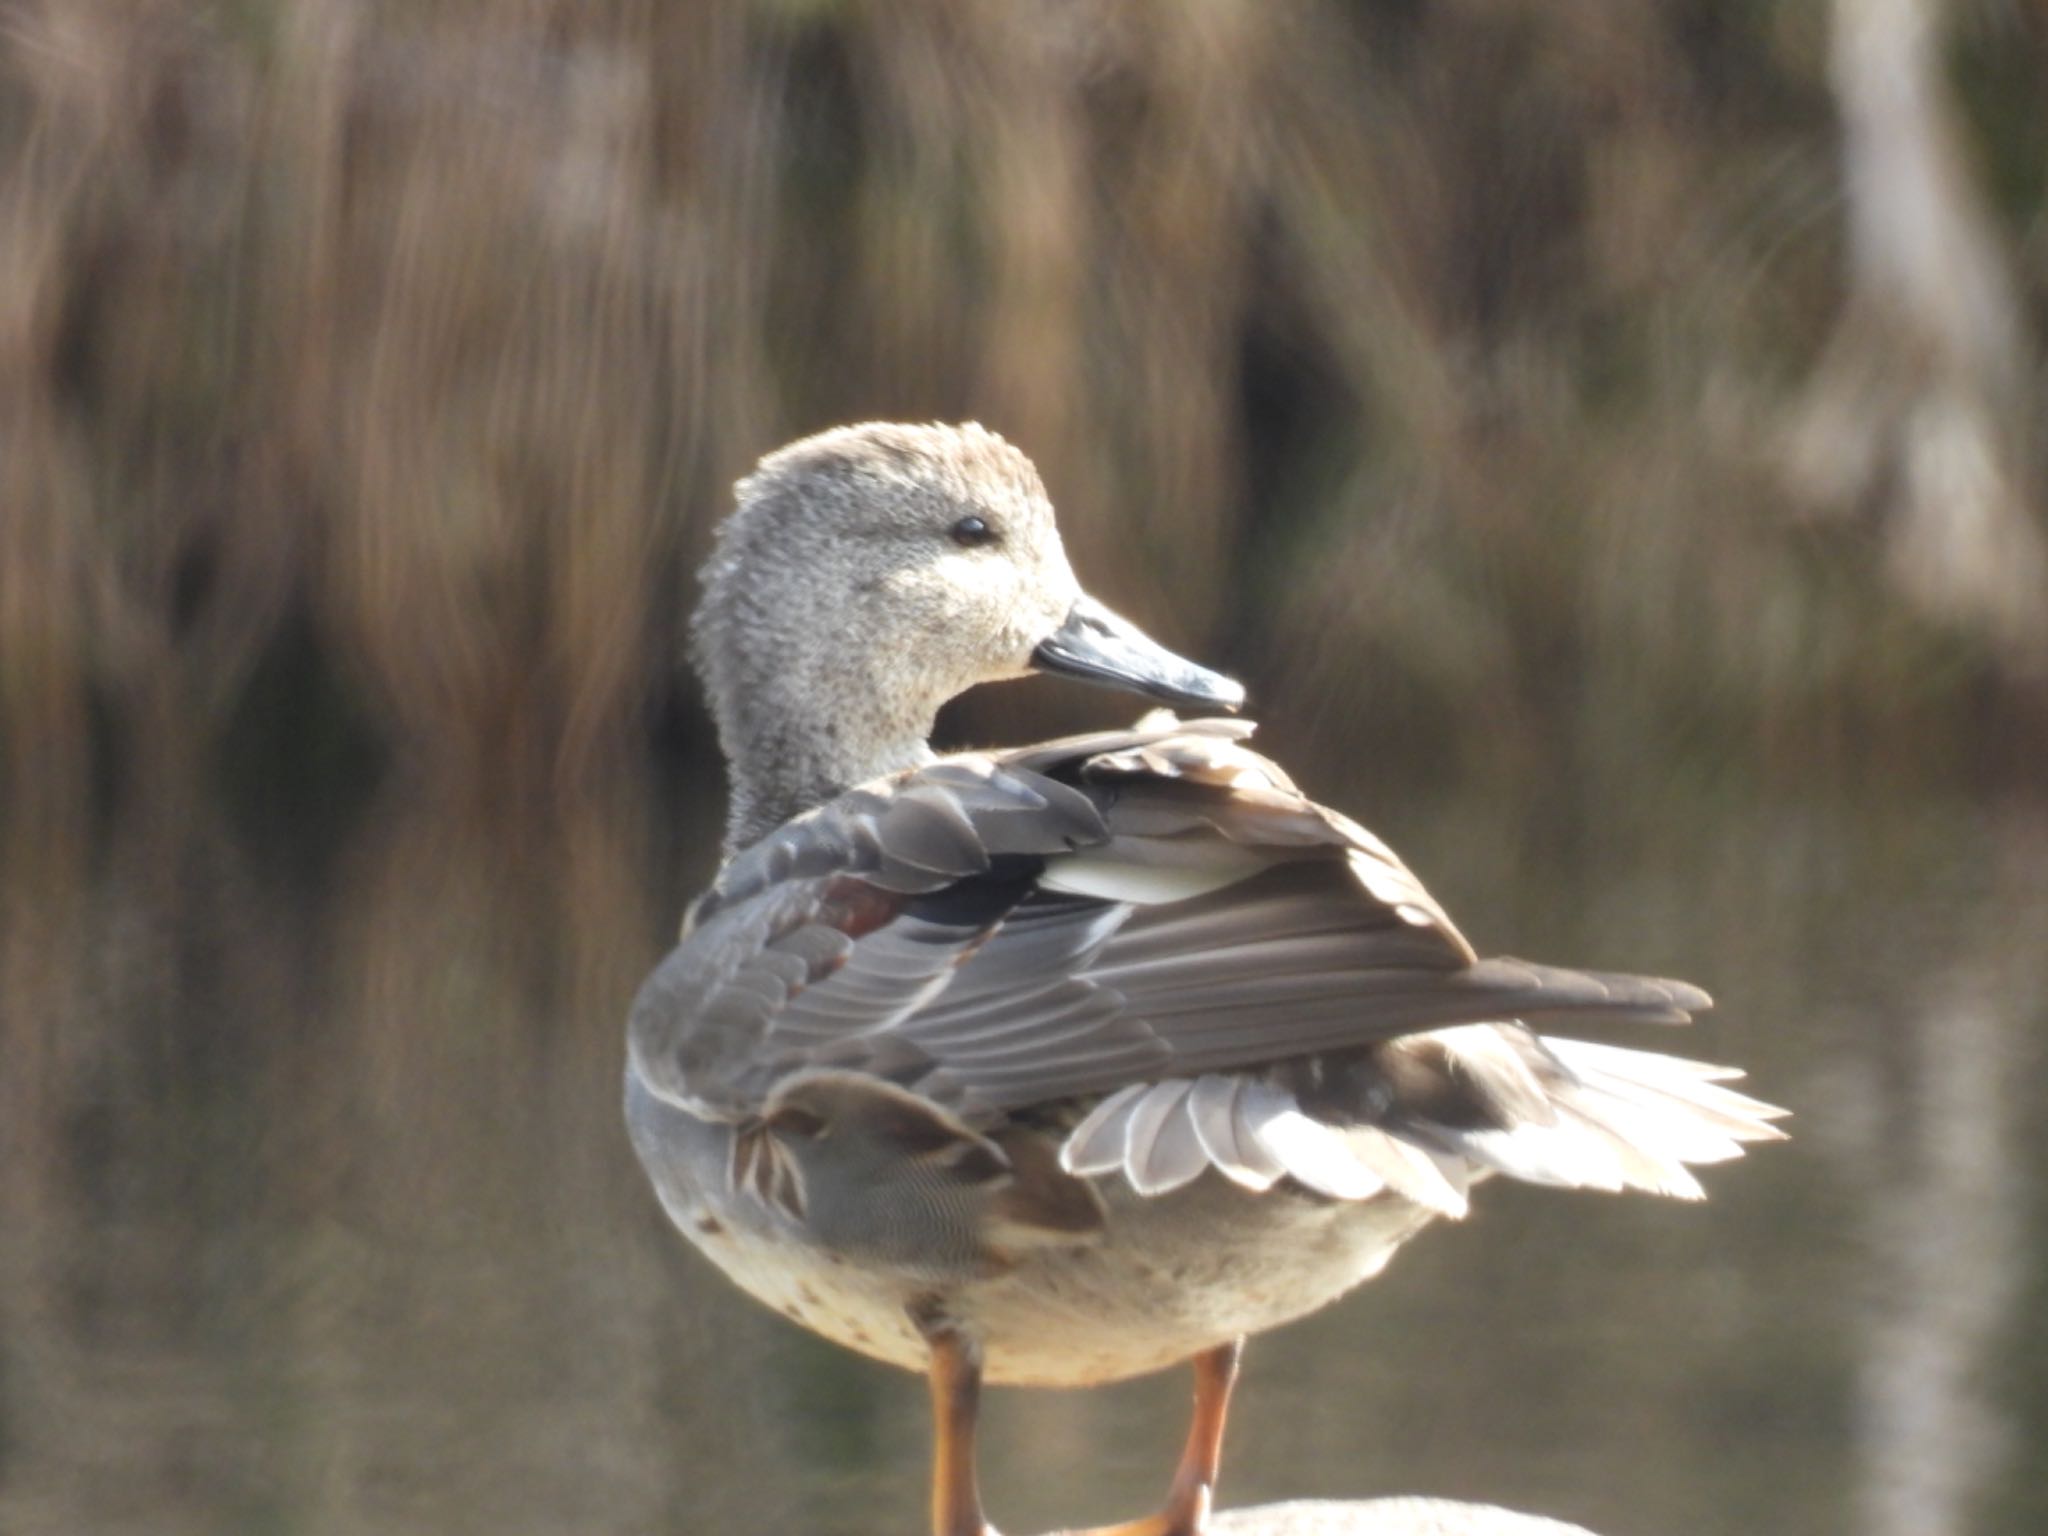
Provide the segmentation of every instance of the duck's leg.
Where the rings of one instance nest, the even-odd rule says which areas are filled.
[[[1193,1418],[1189,1435],[1165,1504],[1158,1513],[1137,1521],[1075,1533],[1071,1536],[1202,1536],[1208,1522],[1217,1481],[1228,1405],[1244,1346],[1241,1338],[1196,1355],[1193,1362],[1196,1378]]]
[[[912,1314],[931,1351],[928,1373],[934,1424],[934,1446],[931,1513],[933,1536],[999,1536],[984,1518],[978,1490],[975,1447],[982,1369],[980,1345],[936,1314]]]

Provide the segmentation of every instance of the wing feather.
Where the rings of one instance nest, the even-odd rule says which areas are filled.
[[[1253,1137],[1240,1136],[1237,1104],[1248,1083],[1240,1076],[1206,1074],[1196,1080],[1189,1097],[1187,1112],[1209,1162],[1234,1183],[1258,1192],[1270,1188],[1285,1170]]]
[[[1503,1021],[1577,1013],[1630,1022],[1681,1023],[1709,999],[1682,983],[1480,958],[1397,855],[1353,822],[1302,797],[1282,771],[1245,747],[1245,722],[1166,720],[1009,753],[959,755],[861,788],[789,824],[733,860],[694,907],[684,939],[643,987],[631,1028],[632,1068],[654,1093],[710,1118],[744,1120],[794,1074],[821,1069],[881,1077],[976,1126],[1034,1106],[1095,1098],[1061,1154],[1071,1172],[1122,1176],[1143,1193],[1176,1189],[1210,1169],[1250,1190],[1288,1178],[1333,1198],[1360,1199],[1390,1189],[1447,1215],[1462,1211],[1467,1179],[1495,1171],[1544,1182],[1696,1192],[1685,1165],[1736,1155],[1742,1143],[1770,1135],[1771,1108],[1721,1085],[1728,1072],[1675,1057],[1539,1038]]]

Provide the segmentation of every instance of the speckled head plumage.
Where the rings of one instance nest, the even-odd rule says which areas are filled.
[[[868,424],[830,430],[771,453],[736,487],[736,503],[701,574],[704,595],[693,624],[693,649],[735,778],[729,844],[742,846],[795,812],[867,777],[920,762],[934,715],[948,699],[979,683],[1026,674],[1034,648],[1061,625],[1079,596],[1040,477],[1024,454],[981,426]]]

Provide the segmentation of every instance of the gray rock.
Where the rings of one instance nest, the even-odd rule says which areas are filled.
[[[1523,1514],[1491,1506],[1428,1498],[1395,1497],[1361,1501],[1299,1501],[1224,1512],[1211,1521],[1212,1536],[1594,1536],[1583,1527],[1543,1517]]]

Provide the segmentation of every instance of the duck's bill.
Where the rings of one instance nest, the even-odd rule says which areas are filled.
[[[1243,685],[1180,657],[1156,643],[1140,629],[1091,598],[1078,599],[1062,626],[1035,648],[1032,662],[1037,669],[1131,692],[1177,705],[1236,711],[1246,701]]]

